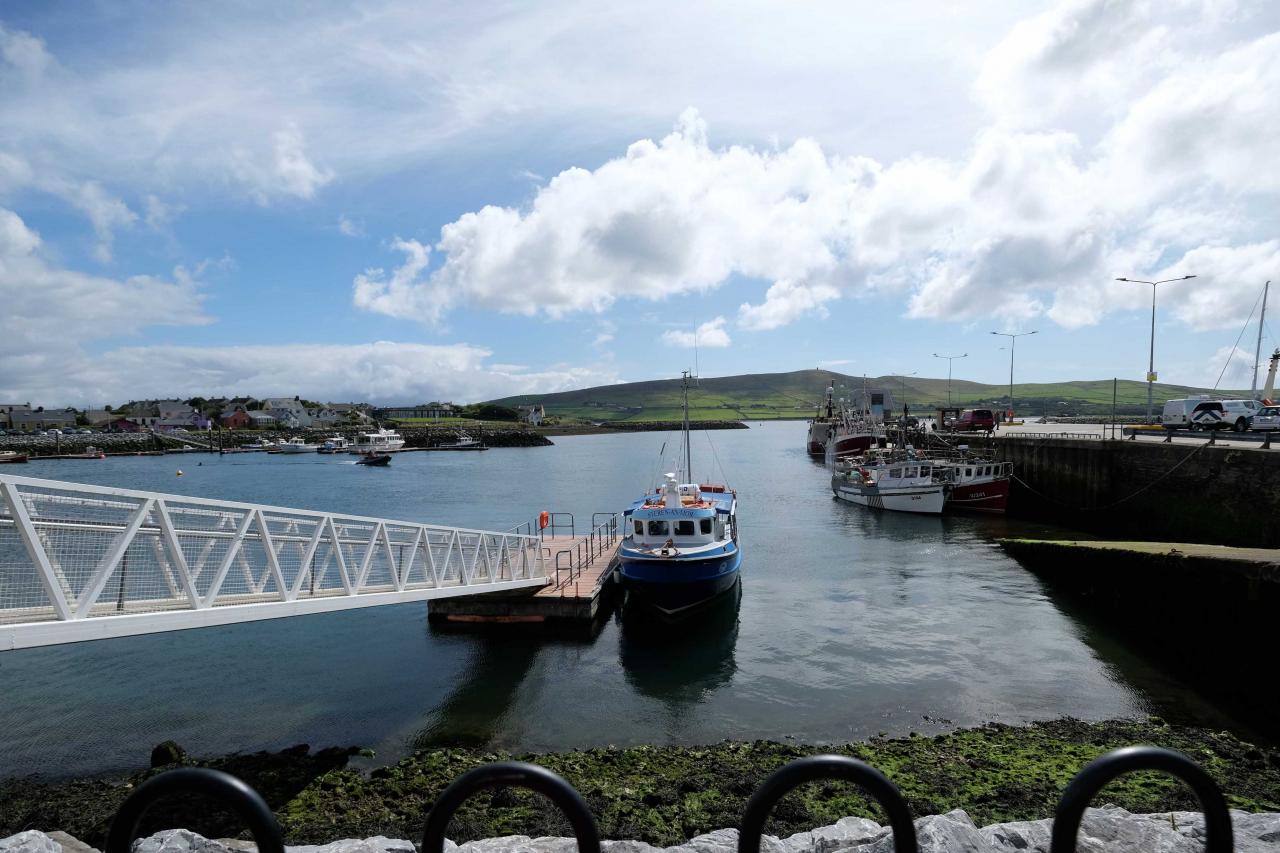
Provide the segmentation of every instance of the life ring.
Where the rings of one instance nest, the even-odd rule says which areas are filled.
[[[550,512],[543,510],[539,516],[539,529],[545,529],[549,526],[550,518]]]

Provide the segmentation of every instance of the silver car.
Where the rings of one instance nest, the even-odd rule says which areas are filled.
[[[1280,406],[1264,406],[1251,418],[1250,431],[1267,431],[1280,430]]]

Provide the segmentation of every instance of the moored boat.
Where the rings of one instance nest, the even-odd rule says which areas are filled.
[[[378,430],[358,435],[355,443],[350,447],[348,452],[359,454],[372,452],[389,453],[398,452],[403,448],[405,441],[396,431],[380,428]]]
[[[849,462],[836,465],[832,474],[831,486],[834,496],[839,499],[876,509],[935,515],[942,513],[947,497],[944,482],[929,459],[865,460],[855,458]]]
[[[68,459],[105,459],[106,455],[104,451],[91,445],[86,447],[83,451],[74,453],[62,454],[57,458]]]
[[[305,439],[295,437],[278,444],[278,452],[286,454],[302,454],[313,453],[318,450],[318,446],[307,443]]]
[[[806,449],[810,456],[823,457],[827,451],[828,441],[834,436],[838,419],[835,408],[834,395],[834,380],[826,391],[824,402],[819,407],[815,417],[808,422]]]
[[[738,541],[736,493],[724,485],[681,482],[675,473],[668,473],[662,486],[639,499],[624,514],[624,537],[619,548],[620,574],[630,602],[639,602],[671,615],[689,611],[734,587],[738,581],[742,556]],[[688,373],[684,383],[684,480],[692,480],[689,448]]]
[[[452,451],[483,451],[489,449],[481,440],[471,437],[467,432],[461,432],[453,442],[430,446],[429,450]]]
[[[30,459],[26,453],[20,453],[16,451],[0,451],[0,464],[11,463],[25,463]]]
[[[349,449],[351,442],[343,436],[332,436],[324,441],[317,452],[323,454],[329,454],[344,453]]]
[[[935,460],[935,466],[940,470],[949,470],[946,509],[955,510],[1002,514],[1006,512],[1012,475],[1012,463],[993,462],[989,460],[960,458],[952,460]]]

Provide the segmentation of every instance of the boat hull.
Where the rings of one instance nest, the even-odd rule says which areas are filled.
[[[738,581],[742,553],[734,546],[731,552],[707,558],[662,560],[654,559],[628,559],[624,550],[620,555],[622,583],[630,598],[668,614],[690,610],[713,599],[732,588]]]
[[[910,513],[938,515],[942,512],[946,499],[942,486],[931,486],[913,487],[889,491],[882,491],[874,487],[860,486],[855,484],[833,483],[833,492],[836,498],[871,508]]]
[[[954,485],[946,505],[948,509],[977,512],[1002,514],[1006,512],[1011,482],[1007,479],[985,482]]]
[[[868,433],[837,435],[832,439],[833,451],[836,456],[855,455],[866,451],[872,447],[874,443],[873,436]]]

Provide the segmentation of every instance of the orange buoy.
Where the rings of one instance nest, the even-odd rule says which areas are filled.
[[[550,515],[549,512],[544,510],[539,514],[539,525],[540,529],[544,529],[548,527],[550,519]]]

